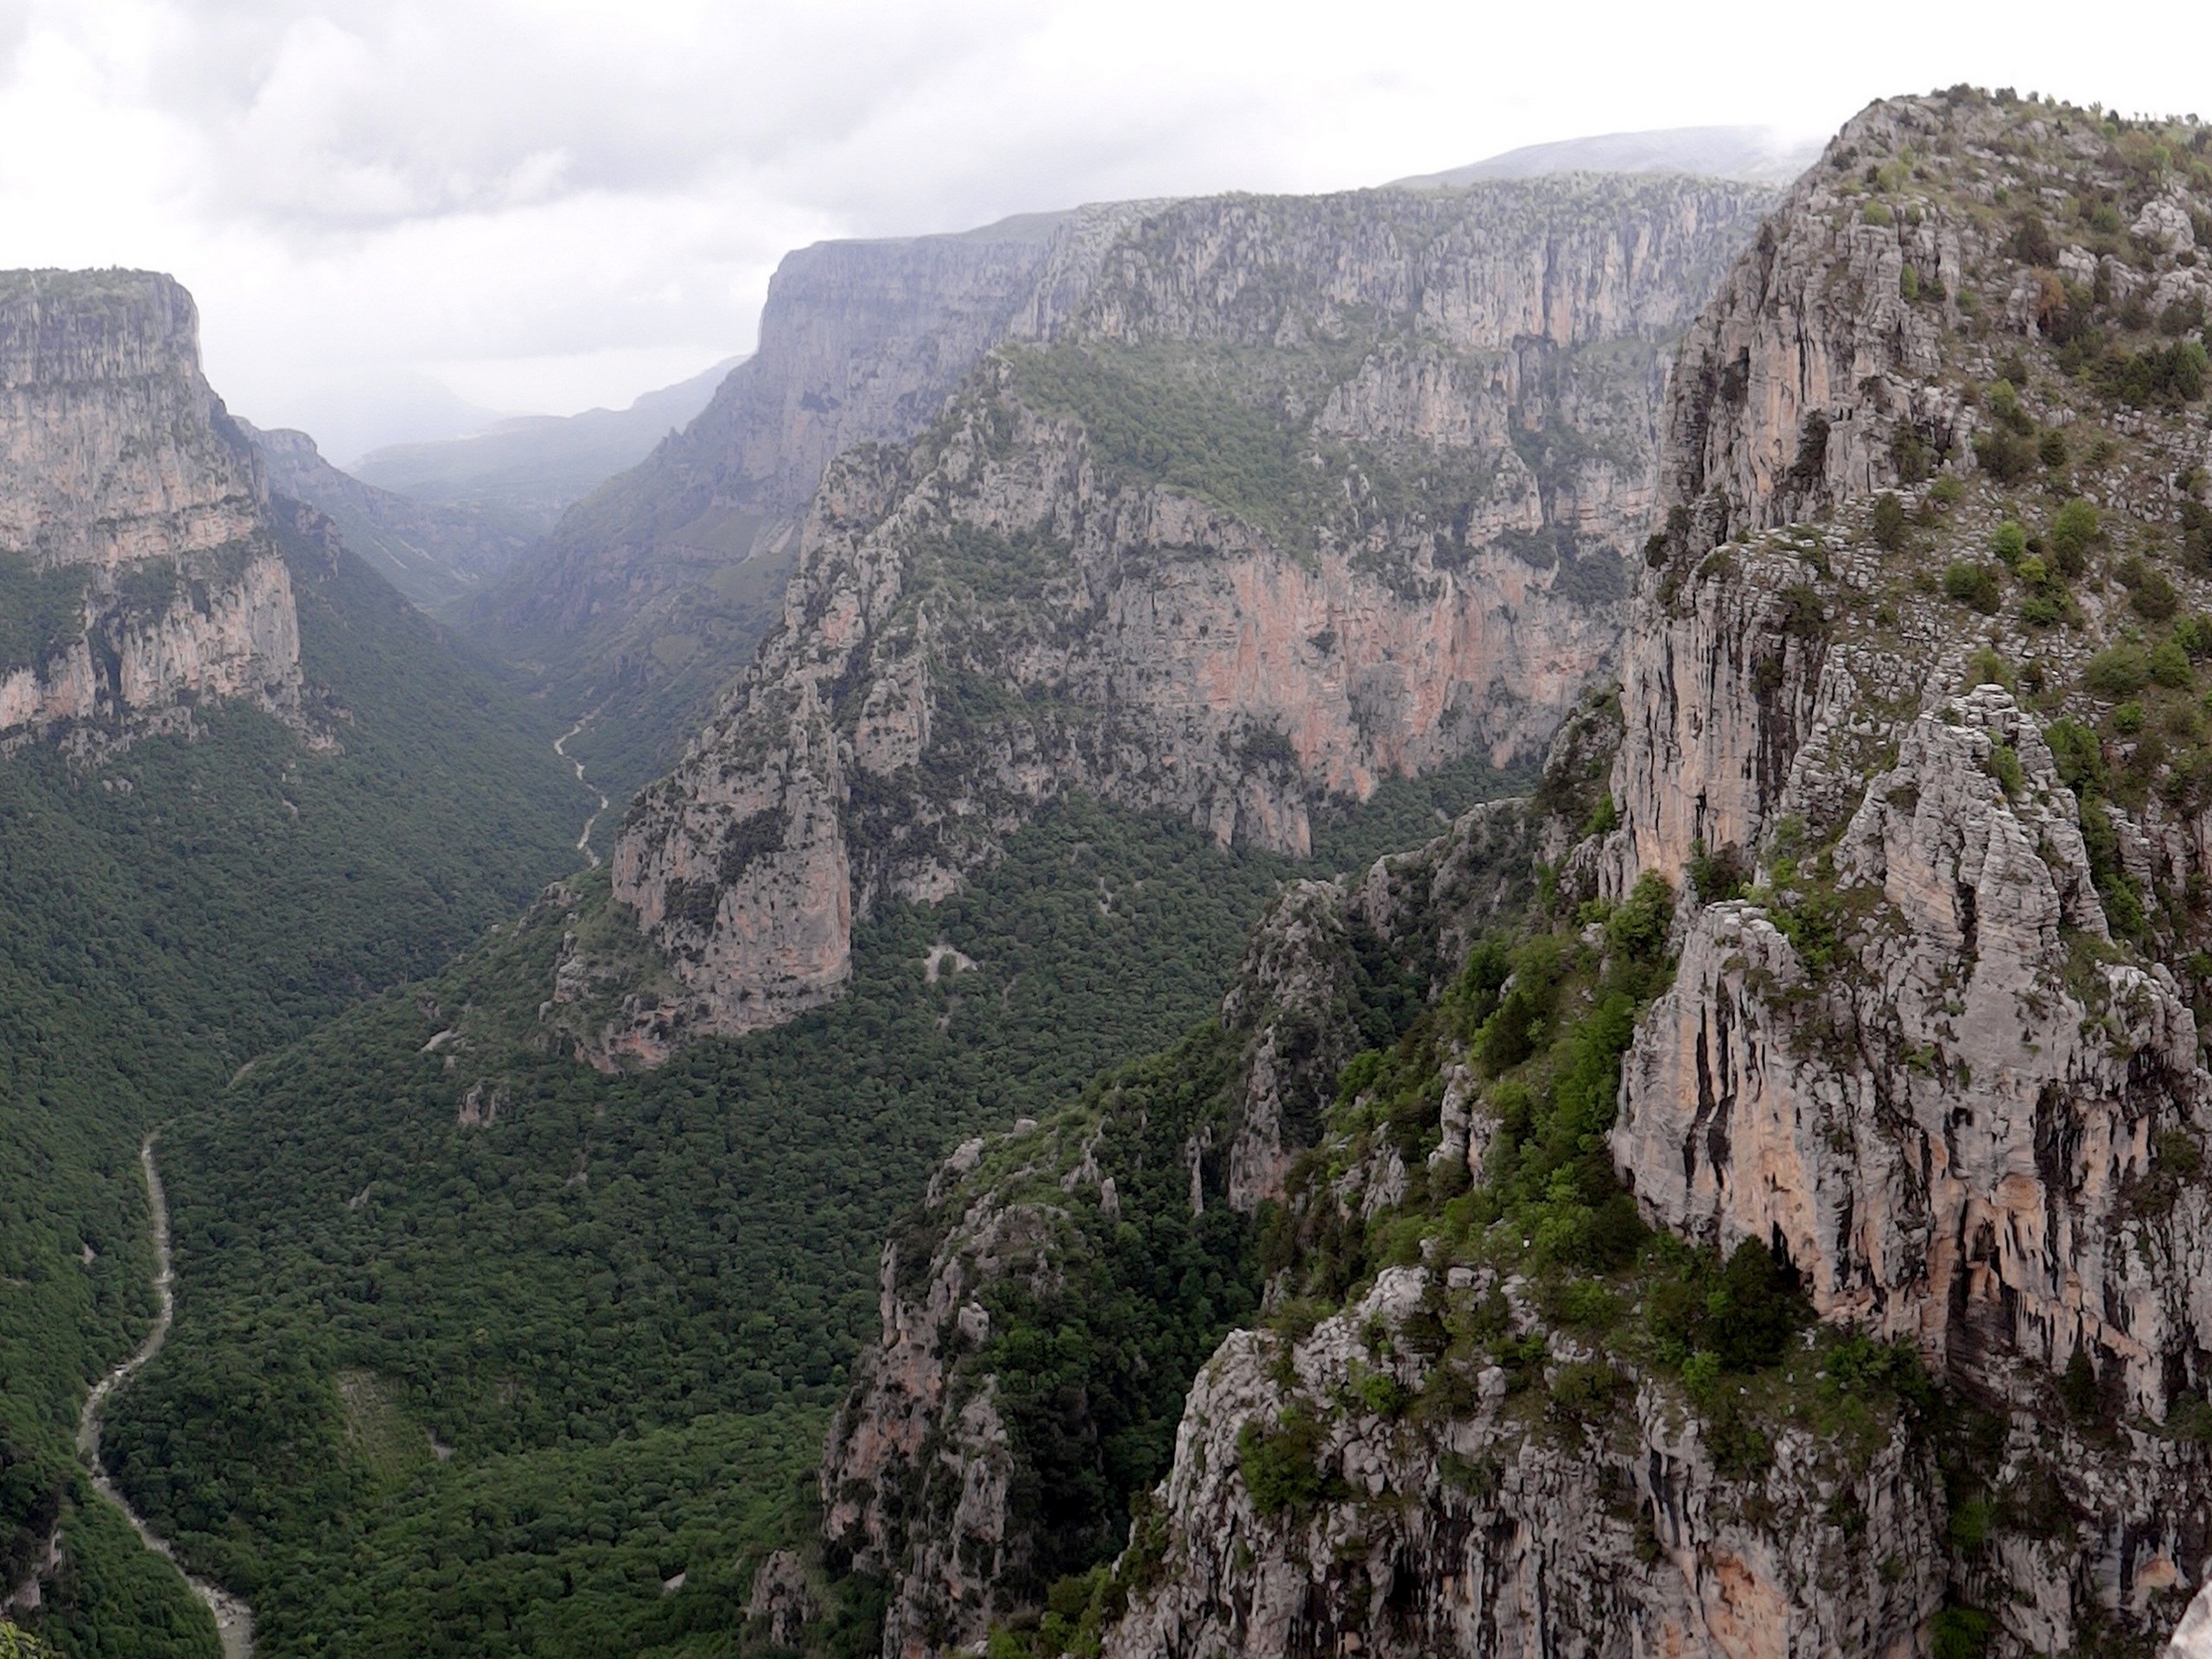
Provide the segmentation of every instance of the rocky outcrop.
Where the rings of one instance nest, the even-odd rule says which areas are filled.
[[[2093,655],[2172,607],[2126,599],[2151,574],[2127,567],[2106,601],[2092,560],[2034,540],[2024,584],[1989,560],[2001,521],[2043,519],[2019,475],[2049,467],[2055,494],[2094,492],[2110,542],[2177,514],[2170,459],[2208,447],[2194,392],[2162,399],[2126,390],[2125,346],[2075,372],[2053,349],[2098,324],[2115,286],[2068,287],[2075,250],[2031,206],[1995,220],[1990,201],[2116,201],[2134,194],[2204,213],[2146,172],[2086,112],[1959,96],[1879,105],[1844,130],[1688,338],[1671,404],[1665,506],[1627,646],[1610,890],[1650,869],[1679,879],[1718,851],[1758,878],[1750,895],[1686,913],[1677,980],[1640,1027],[1625,1071],[1613,1155],[1652,1221],[1724,1249],[1751,1238],[1784,1251],[1824,1319],[1908,1340],[1955,1387],[2015,1414],[2000,1468],[2048,1453],[2085,1417],[2125,1421],[2118,1444],[2053,1456],[2051,1498],[2072,1523],[2055,1542],[2019,1517],[1959,1593],[1989,1611],[2005,1652],[2074,1649],[2101,1628],[2158,1637],[2212,1570],[2212,1465],[2190,1423],[2212,1380],[2212,1329],[2199,1265],[2212,1256],[2212,1202],[2202,1180],[2212,1089],[2201,1054],[2194,924],[2153,897],[2193,867],[2171,827],[2190,791],[2164,747],[2128,741],[2145,716]],[[2126,251],[2179,291],[2196,273],[2147,236]],[[2194,671],[2171,656],[2167,677],[2184,694]],[[1881,490],[1905,512],[1875,520]]]
[[[32,271],[0,275],[0,583],[9,628],[0,652],[0,741],[66,728],[110,738],[186,719],[196,702],[238,697],[296,719],[300,690],[298,625],[288,574],[267,520],[265,492],[250,447],[199,372],[196,314],[188,294],[168,277],[149,273]]]
[[[746,1610],[748,1625],[765,1637],[770,1647],[780,1649],[797,1649],[806,1626],[819,1617],[821,1608],[798,1558],[790,1550],[772,1551],[755,1573]]]
[[[890,1580],[884,1652],[917,1656],[969,1645],[1034,1591],[1039,1560],[1052,1559],[1055,1541],[1020,1495],[1036,1487],[1038,1449],[1008,1429],[988,1354],[994,1301],[1013,1287],[1032,1304],[1068,1295],[1070,1276],[1108,1251],[1122,1223],[1151,1225],[1160,1207],[1192,1225],[1217,1205],[1244,1217],[1283,1197],[1287,1167],[1317,1136],[1337,1073],[1379,1013],[1378,976],[1428,990],[1456,971],[1472,939],[1528,899],[1529,817],[1521,802],[1478,806],[1427,847],[1380,861],[1357,880],[1294,883],[1256,931],[1214,1030],[1173,1058],[1166,1075],[1212,1083],[1196,1103],[1150,1088],[1142,1072],[1109,1081],[1096,1101],[1061,1117],[963,1145],[936,1173],[920,1213],[885,1249],[881,1268],[881,1337],[864,1355],[828,1441],[822,1476],[825,1541],[834,1560]],[[1073,1440],[1094,1402],[1058,1421],[1058,1434]],[[1164,1154],[1176,1175],[1164,1185],[1146,1184]]]
[[[1383,1656],[1711,1655],[1742,1659],[1797,1654],[1916,1655],[1942,1592],[1926,1567],[1942,1530],[1936,1472],[1926,1452],[1894,1430],[1855,1467],[1808,1433],[1783,1435],[1763,1478],[1723,1472],[1697,1421],[1665,1395],[1617,1376],[1608,1386],[1634,1393],[1609,1434],[1528,1410],[1529,1378],[1491,1365],[1455,1384],[1465,1403],[1441,1419],[1404,1420],[1335,1405],[1349,1387],[1412,1399],[1452,1385],[1450,1368],[1426,1356],[1419,1326],[1501,1294],[1521,1320],[1524,1305],[1487,1276],[1460,1268],[1454,1282],[1417,1267],[1385,1269],[1365,1296],[1297,1339],[1253,1331],[1233,1335],[1198,1376],[1179,1433],[1174,1471],[1134,1529],[1137,1589],[1103,1644],[1111,1656],[1354,1653]],[[1556,1339],[1532,1365],[1552,1375],[1602,1363],[1573,1342]],[[1290,1501],[1253,1472],[1271,1452],[1302,1479]]]
[[[849,970],[850,925],[883,896],[942,897],[1046,798],[1071,787],[1206,823],[1218,837],[1303,855],[1316,806],[1474,753],[1502,764],[1533,755],[1611,652],[1627,553],[1649,508],[1661,355],[1763,198],[1755,189],[1709,183],[1584,181],[1454,194],[1187,203],[1146,213],[1105,241],[1095,278],[1024,320],[1046,343],[995,354],[912,448],[849,451],[823,477],[776,634],[672,775],[639,798],[614,852],[615,888],[693,994],[665,1019],[725,1033],[770,1024],[831,997]],[[1130,424],[1137,407],[1153,408],[1163,436]]]
[[[235,420],[253,445],[271,491],[315,507],[332,519],[351,548],[410,601],[432,613],[450,614],[502,573],[537,537],[527,521],[473,506],[430,505],[362,482],[327,462],[308,433],[285,429],[264,430]]]

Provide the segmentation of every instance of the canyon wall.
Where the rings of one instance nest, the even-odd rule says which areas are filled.
[[[601,715],[582,751],[604,753],[607,780],[624,793],[665,769],[720,690],[743,671],[761,636],[774,625],[814,488],[832,456],[855,443],[912,441],[989,347],[1083,290],[1098,242],[1132,209],[1113,207],[1018,218],[958,235],[820,244],[787,254],[770,283],[755,354],[732,370],[703,411],[641,462],[566,510],[550,536],[474,603],[471,624],[516,655],[543,664],[555,694]]]
[[[199,372],[196,309],[175,281],[153,273],[22,271],[0,275],[0,596],[8,631],[0,655],[0,741],[67,728],[114,734],[184,719],[200,700],[242,698],[296,718],[300,688],[298,628],[289,577],[266,519],[266,493],[250,446]]]
[[[808,518],[780,625],[677,769],[634,803],[614,853],[615,889],[690,989],[685,1004],[642,1011],[658,1031],[738,1032],[775,1022],[831,997],[849,970],[850,927],[886,896],[931,899],[952,891],[1039,803],[1069,787],[1205,823],[1219,837],[1303,855],[1318,806],[1467,755],[1531,761],[1618,637],[1630,556],[1651,506],[1666,353],[1770,196],[1758,188],[1697,181],[1577,180],[1438,193],[1194,201],[1141,213],[1100,240],[1087,280],[1038,278],[1036,302],[912,446],[849,449],[828,468]]]

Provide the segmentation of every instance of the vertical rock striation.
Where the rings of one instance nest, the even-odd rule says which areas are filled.
[[[2212,194],[2159,175],[2087,112],[1959,96],[1880,104],[1845,128],[1687,339],[1670,404],[1662,509],[1624,658],[1625,738],[1612,782],[1624,822],[1606,851],[1612,892],[1644,870],[1706,880],[1713,853],[1759,875],[1754,892],[1689,913],[1675,982],[1640,1027],[1626,1066],[1613,1154],[1652,1221],[1726,1250],[1749,1238],[1785,1252],[1823,1318],[1913,1342],[1940,1376],[2014,1415],[1996,1478],[2048,1467],[2066,1530],[2022,1513],[1953,1575],[1953,1594],[1986,1611],[2008,1651],[2070,1651],[2102,1627],[2160,1632],[2212,1566],[2212,1471],[2192,1425],[2212,1377],[2212,1198],[2199,1177],[2212,1109],[2198,1027],[2197,922],[2170,899],[2194,865],[2171,826],[2196,816],[2184,758],[2136,742],[2096,655],[2172,612],[2175,580],[2201,605],[2202,563],[2150,570],[2166,527],[2202,512],[2176,502],[2174,465],[2208,450],[2200,391],[2132,385],[2128,365],[2202,346],[2149,344],[2117,292],[2164,283],[2169,340],[2203,316],[2202,271],[2146,236],[2100,258],[2069,240],[2167,206],[2201,226]],[[2036,527],[2077,492],[2103,509],[2097,550],[2026,542],[2010,572],[1988,561],[2006,518]],[[2049,471],[2050,494],[2021,499],[2021,474]],[[1876,518],[1878,492],[1917,512]],[[2194,677],[2183,653],[2162,672],[2181,687]]]
[[[8,631],[0,655],[0,740],[68,727],[122,733],[179,719],[199,700],[241,697],[296,717],[300,688],[298,626],[288,575],[267,522],[265,493],[251,448],[199,372],[196,314],[189,296],[170,278],[151,273],[22,271],[0,275],[0,596]]]
[[[772,1023],[832,996],[849,969],[850,925],[887,894],[929,899],[949,892],[1042,801],[1070,787],[1205,823],[1219,837],[1304,855],[1317,806],[1475,753],[1500,765],[1530,758],[1611,652],[1630,550],[1650,508],[1663,354],[1768,195],[1707,181],[1583,181],[1450,193],[1178,203],[1098,228],[1089,279],[1042,277],[1017,327],[1042,338],[994,353],[912,447],[849,450],[829,468],[813,502],[779,626],[673,774],[639,796],[614,852],[615,888],[693,995],[653,1016],[672,1028],[734,1032]]]

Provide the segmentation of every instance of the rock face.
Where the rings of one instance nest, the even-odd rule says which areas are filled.
[[[1295,1341],[1269,1332],[1236,1332],[1208,1363],[1193,1385],[1178,1440],[1175,1468],[1131,1546],[1151,1555],[1154,1583],[1111,1628],[1103,1651],[1112,1656],[1351,1652],[1389,1656],[1534,1654],[1766,1656],[1853,1654],[1902,1659],[1922,1651],[1913,1635],[1937,1612],[1936,1589],[1919,1573],[1885,1571],[1882,1557],[1854,1547],[1843,1515],[1912,1561],[1941,1548],[1937,1472],[1926,1452],[1895,1433],[1854,1468],[1838,1465],[1811,1435],[1784,1438],[1764,1479],[1724,1474],[1698,1427],[1658,1390],[1636,1392],[1615,1433],[1532,1432],[1502,1368],[1483,1372],[1473,1399],[1444,1423],[1402,1424],[1355,1409],[1325,1416],[1325,1402],[1353,1379],[1419,1395],[1433,1371],[1407,1336],[1444,1300],[1437,1274],[1418,1268],[1384,1269],[1368,1294]],[[1250,1425],[1320,1424],[1307,1449],[1317,1465],[1337,1471],[1344,1496],[1300,1515],[1257,1503],[1247,1476]]]
[[[196,701],[242,697],[296,717],[300,688],[298,628],[289,576],[267,522],[265,492],[251,448],[198,371],[196,313],[188,295],[169,278],[150,273],[22,271],[0,275],[0,588],[9,629],[0,656],[0,741],[65,728],[116,735],[185,719]]]
[[[333,519],[350,547],[411,601],[435,614],[451,615],[502,573],[537,537],[528,523],[478,507],[429,505],[360,481],[327,462],[308,434],[291,429],[262,430],[243,421],[233,421],[252,442],[271,491],[313,506]]]
[[[884,1653],[916,1656],[979,1643],[993,1621],[1034,1599],[1069,1534],[1113,1525],[1113,1516],[1062,1516],[1037,1490],[1047,1460],[1093,1458],[1114,1402],[1089,1396],[1064,1403],[1045,1448],[1003,1402],[991,1361],[992,1306],[1012,1293],[1025,1306],[1083,1299],[1071,1282],[1108,1254],[1121,1224],[1194,1226],[1220,1206],[1243,1217],[1281,1197],[1291,1157],[1313,1143],[1335,1075],[1357,1043],[1357,1011],[1371,1004],[1380,962],[1422,986],[1464,957],[1469,938],[1527,900],[1530,842],[1520,803],[1478,806],[1425,849],[1382,860],[1357,880],[1294,883],[1257,931],[1214,1027],[1152,1075],[1141,1069],[1106,1082],[1089,1110],[961,1147],[935,1175],[921,1213],[883,1253],[880,1342],[863,1354],[852,1390],[830,1432],[822,1476],[825,1540],[835,1560],[890,1580]]]
[[[756,1571],[747,1607],[747,1620],[777,1649],[796,1649],[807,1624],[819,1616],[819,1606],[798,1560],[790,1551],[778,1550],[767,1556]]]
[[[2160,1634],[2212,1567],[2212,1466],[2183,1432],[2212,1379],[2212,1314],[2199,1266],[2212,1252],[2212,1198],[2200,1178],[2212,1098],[2200,1046],[2195,923],[2158,897],[2196,867],[2187,757],[2136,742],[2094,651],[2172,613],[2173,578],[2089,551],[1983,567],[2001,519],[2038,520],[2001,450],[2037,433],[2055,496],[2094,492],[2109,547],[2137,524],[2197,524],[2202,508],[2175,505],[2173,460],[2207,453],[2199,391],[2131,391],[2126,366],[2144,346],[2080,347],[2115,293],[2163,284],[2202,318],[2203,274],[2148,236],[2105,255],[2094,286],[2070,288],[2050,269],[2099,270],[2101,260],[2030,213],[1992,224],[1976,200],[2117,201],[2131,220],[2162,206],[2201,225],[2208,199],[2131,168],[2127,150],[2081,111],[2012,110],[1976,98],[1879,105],[1847,128],[1687,340],[1670,410],[1667,506],[1627,651],[1611,888],[1643,868],[1676,878],[1723,848],[1765,876],[1752,901],[1709,904],[1689,921],[1675,983],[1637,1032],[1612,1149],[1650,1218],[1725,1249],[1750,1237],[1784,1249],[1823,1317],[1911,1340],[1942,1375],[2030,1421],[2051,1418],[2057,1379],[2132,1426],[2122,1446],[2056,1466],[2075,1532],[2060,1547],[2007,1539],[1976,1591],[2019,1650],[2064,1651],[2107,1622]],[[1973,608],[1932,595],[1945,560],[1993,578]],[[1874,524],[1868,498],[1885,487],[1920,502],[1925,531]],[[1957,480],[1938,493],[1913,488],[1946,456]],[[2194,678],[2184,652],[2167,660],[2175,687]],[[2174,572],[2199,604],[2202,564]]]
[[[566,510],[548,539],[475,606],[474,624],[512,648],[545,662],[557,690],[583,709],[605,706],[602,723],[637,726],[634,744],[655,747],[690,728],[776,620],[808,504],[830,457],[857,442],[911,441],[988,350],[1028,319],[1080,292],[1101,235],[1128,210],[1102,208],[1018,219],[959,235],[821,244],[787,255],[770,283],[756,354],[732,370],[704,410],[638,464]],[[665,767],[666,760],[633,778],[609,779],[626,789]]]
[[[1088,282],[1042,278],[1014,332],[1042,341],[995,353],[913,447],[849,450],[826,473],[807,522],[779,628],[672,776],[640,795],[615,849],[615,888],[693,995],[661,1018],[696,1031],[738,1032],[775,1022],[831,997],[849,970],[850,926],[883,896],[942,897],[1042,800],[1071,787],[1208,824],[1218,837],[1303,855],[1315,805],[1474,753],[1501,765],[1532,757],[1612,648],[1628,552],[1650,508],[1662,354],[1767,197],[1756,188],[1689,181],[1576,181],[1433,194],[1193,202],[1147,212],[1101,240]]]
[[[1683,345],[1616,709],[1590,703],[1556,745],[1529,833],[1548,874],[1519,945],[1440,948],[1430,1013],[1385,1043],[1327,993],[1317,1067],[1342,1066],[1316,1149],[1293,1166],[1268,1255],[1268,1326],[1228,1335],[1185,1402],[1171,1472],[1149,1495],[1114,1567],[1046,1596],[1002,1589],[983,1550],[930,1585],[965,1618],[902,1627],[887,1652],[943,1651],[993,1620],[1041,1653],[1095,1640],[1108,1655],[2026,1655],[2158,1650],[2212,1578],[2212,1085],[2200,1028],[2212,1000],[2202,899],[2212,822],[2202,663],[2212,657],[2212,439],[2203,340],[2212,175],[2190,129],[2128,130],[2080,110],[1959,91],[1877,105],[1847,127],[1767,225]],[[1255,956],[1280,983],[1331,985],[1328,910],[1305,917],[1294,894]],[[1010,1196],[1006,1160],[961,1178],[970,1214]],[[917,1446],[963,1446],[948,1414],[920,1408],[904,1431]],[[1026,1258],[1033,1277],[1071,1270],[1065,1247]],[[982,1440],[940,1456],[947,1474],[988,1458]]]

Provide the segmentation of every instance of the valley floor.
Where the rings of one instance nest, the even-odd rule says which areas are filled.
[[[168,1209],[154,1151],[157,1135],[149,1135],[140,1147],[139,1157],[146,1186],[157,1314],[143,1345],[109,1371],[90,1391],[82,1408],[77,1437],[79,1452],[89,1465],[95,1491],[118,1507],[140,1540],[150,1549],[174,1561],[174,1547],[147,1523],[113,1483],[104,1465],[99,1446],[104,1414],[108,1402],[161,1351],[173,1323],[175,1312]],[[252,1610],[243,1601],[218,1586],[187,1573],[186,1582],[214,1618],[226,1659],[251,1659],[254,1650]]]

